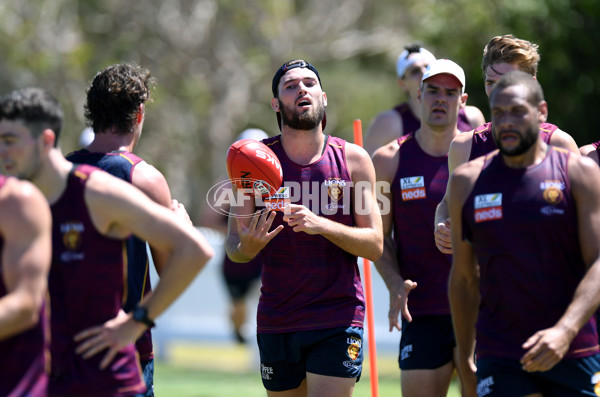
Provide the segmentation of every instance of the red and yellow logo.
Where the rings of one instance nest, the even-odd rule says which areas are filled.
[[[554,205],[558,204],[562,199],[563,195],[562,191],[554,187],[551,187],[544,190],[543,195],[544,198],[549,204]]]
[[[362,342],[361,340],[356,338],[351,337],[347,339],[348,347],[347,352],[349,357],[352,361],[356,361],[358,358],[360,354],[361,344],[362,346]]]
[[[563,191],[565,187],[564,183],[558,180],[546,180],[540,184],[540,188],[543,192],[543,197],[545,201],[552,205],[556,205],[562,201],[563,197]]]
[[[346,185],[346,181],[340,178],[330,178],[323,182],[328,187],[328,195],[331,199],[335,201],[339,201],[343,196],[344,190],[343,190]]]
[[[348,348],[348,354],[350,358],[354,361],[358,358],[360,350],[360,348],[359,346],[355,344],[351,344]]]
[[[77,221],[72,222],[66,222],[60,225],[60,228],[63,235],[63,243],[67,250],[75,251],[81,246],[82,240],[82,234],[84,230],[84,227],[82,223]]]
[[[597,372],[592,376],[591,383],[594,384],[594,393],[598,396],[600,396],[600,372]]]

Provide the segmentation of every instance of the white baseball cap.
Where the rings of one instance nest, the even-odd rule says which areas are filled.
[[[462,87],[461,93],[464,93],[465,85],[465,75],[463,69],[459,65],[452,61],[448,59],[438,59],[431,63],[430,63],[422,77],[422,84],[427,79],[436,75],[441,74],[449,74],[453,76],[461,83]]]
[[[434,55],[423,47],[420,47],[419,52],[409,52],[408,50],[404,50],[398,57],[396,66],[397,76],[400,78],[402,78],[408,68],[418,61],[423,60],[426,65],[432,62],[436,59]]]

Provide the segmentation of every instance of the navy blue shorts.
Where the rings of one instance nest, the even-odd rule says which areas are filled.
[[[359,379],[362,370],[363,354],[363,329],[359,327],[337,327],[339,328],[273,334],[261,333],[257,335],[261,363],[260,367],[263,385],[268,391],[283,391],[297,388],[306,377],[306,372],[327,376]]]
[[[453,350],[456,345],[452,323],[450,315],[436,315],[432,316],[425,316],[413,317],[412,323],[403,318],[402,323],[402,333],[400,341],[400,351],[398,360],[400,369],[404,370],[421,369],[436,369],[452,361],[453,359]]]
[[[548,371],[542,372],[527,372],[522,369],[522,364],[516,359],[505,359],[488,357],[477,360],[477,375],[478,381],[477,392],[479,397],[521,396],[536,393],[542,393],[545,397],[600,396],[600,354],[588,357],[563,360]]]

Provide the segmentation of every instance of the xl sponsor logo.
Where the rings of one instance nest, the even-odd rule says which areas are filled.
[[[401,190],[402,200],[407,201],[426,198],[425,181],[423,176],[414,176],[412,177],[406,177],[400,179]]]
[[[477,195],[474,199],[474,214],[476,223],[493,220],[502,219],[503,215],[502,202],[502,193],[494,193],[492,194]]]
[[[290,198],[290,187],[283,186],[272,196],[264,200],[265,208],[269,210],[280,211],[284,211],[291,205]]]

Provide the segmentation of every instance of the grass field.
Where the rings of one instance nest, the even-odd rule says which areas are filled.
[[[160,397],[260,397],[266,396],[258,371],[252,369],[257,365],[253,356],[253,351],[244,347],[226,343],[206,344],[186,344],[172,344],[169,348],[169,360],[157,360],[155,364],[155,396]],[[378,361],[379,396],[384,397],[391,396],[395,397],[401,396],[399,380],[399,374],[396,358],[392,356],[380,356]],[[371,397],[370,367],[367,359],[365,361],[362,378],[355,388],[354,397]],[[458,385],[453,381],[448,397],[460,397]]]

